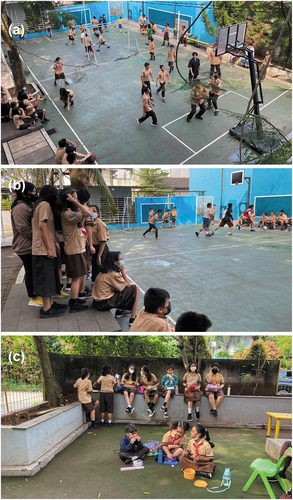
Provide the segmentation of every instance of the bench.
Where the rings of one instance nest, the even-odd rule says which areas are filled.
[[[272,418],[276,418],[277,422],[276,424],[275,435],[275,439],[278,439],[279,435],[280,428],[281,422],[282,419],[287,420],[292,420],[292,414],[290,413],[280,413],[270,412],[266,412],[266,413],[269,417],[268,423],[267,436],[270,437],[272,422]]]

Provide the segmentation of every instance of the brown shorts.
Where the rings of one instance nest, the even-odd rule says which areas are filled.
[[[201,398],[200,391],[191,391],[188,390],[184,391],[184,402],[186,403],[190,402],[199,401],[200,403]]]
[[[224,396],[224,393],[222,389],[218,390],[217,392],[209,391],[205,391],[205,394],[208,396],[212,394],[213,396],[214,394],[215,399],[219,396]]]
[[[137,392],[137,391],[136,387],[132,387],[134,388],[123,388],[123,392],[127,392],[128,396],[129,395],[132,393],[136,394]]]
[[[165,397],[166,397],[167,392],[170,391],[171,393],[171,398],[173,398],[175,394],[175,389],[165,389],[163,392],[162,396]]]
[[[96,403],[96,400],[94,400],[93,397],[90,403],[84,403],[82,404],[84,409],[86,412],[90,412],[94,410],[95,410],[94,404]]]
[[[93,307],[101,311],[105,311],[109,310],[113,308],[117,308],[127,310],[131,310],[135,301],[137,288],[136,289],[136,285],[130,285],[130,287],[126,287],[120,292],[116,292],[111,298],[100,301],[93,300]]]
[[[147,396],[156,396],[154,395],[158,394],[158,387],[156,390],[152,390],[144,389],[144,397]]]
[[[63,72],[59,74],[55,73],[55,80],[62,79],[63,79],[65,80],[65,76]]]
[[[103,413],[107,412],[109,413],[113,413],[114,403],[114,394],[113,392],[109,393],[104,393],[100,392],[100,412]]]
[[[67,277],[70,278],[76,279],[86,275],[87,273],[87,267],[85,255],[85,252],[81,254],[69,255],[65,255],[66,265]]]

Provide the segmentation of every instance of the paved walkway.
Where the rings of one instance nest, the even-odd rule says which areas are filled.
[[[11,289],[15,282],[19,272],[22,266],[22,262],[20,258],[14,253],[11,247],[12,246],[3,248],[3,243],[5,244],[6,238],[2,238],[1,241],[1,304],[1,311],[3,311],[5,305]],[[7,238],[12,239],[12,236]]]

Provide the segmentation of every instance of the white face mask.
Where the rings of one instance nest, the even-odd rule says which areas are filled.
[[[189,369],[193,372],[195,372],[196,368],[196,367],[193,366]]]
[[[91,217],[92,219],[96,219],[98,217],[97,213],[93,212],[95,213],[92,213]]]
[[[141,371],[140,374],[142,377],[144,374],[144,372]]]
[[[130,369],[129,372],[131,374],[135,373],[134,372],[134,370]]]

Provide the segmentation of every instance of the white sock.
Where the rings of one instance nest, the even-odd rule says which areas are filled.
[[[127,405],[127,408],[131,408],[131,405]]]
[[[101,422],[104,423],[104,419],[101,419]]]
[[[209,234],[209,231],[206,231],[206,234]]]
[[[108,420],[109,425],[111,422],[112,424],[112,420]]]
[[[196,407],[196,412],[199,412],[200,408],[201,407]]]
[[[229,231],[228,234],[231,234],[231,231]]]
[[[188,408],[188,414],[192,414],[192,408]]]

